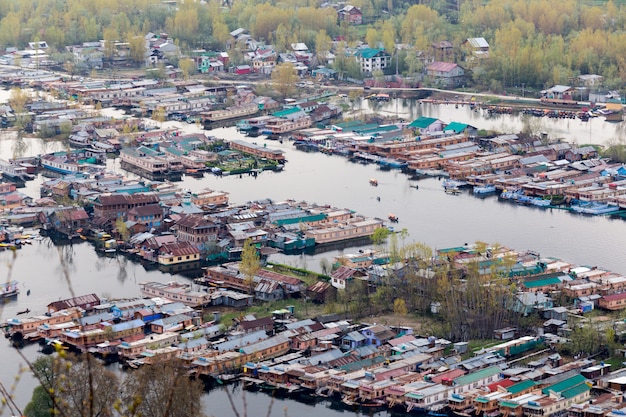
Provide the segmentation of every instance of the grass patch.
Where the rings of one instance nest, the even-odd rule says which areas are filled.
[[[299,319],[303,319],[309,317],[314,317],[323,313],[323,306],[315,304],[310,301],[306,302],[302,299],[286,299],[283,300],[254,305],[244,310],[238,311],[234,310],[225,312],[221,314],[221,321],[226,327],[233,325],[233,319],[239,318],[249,314],[253,314],[258,318],[271,316],[272,312],[276,310],[286,309],[288,305],[294,307],[294,316]]]

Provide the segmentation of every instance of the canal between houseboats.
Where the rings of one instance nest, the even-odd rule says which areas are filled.
[[[184,177],[180,186],[195,191],[207,188],[230,192],[230,203],[240,203],[257,199],[270,198],[275,201],[294,199],[352,209],[367,216],[385,218],[392,212],[400,219],[394,229],[406,229],[409,234],[405,242],[423,242],[435,249],[477,241],[494,242],[520,250],[529,249],[570,262],[607,268],[619,273],[626,273],[626,221],[604,217],[586,217],[555,209],[540,209],[499,202],[495,196],[479,198],[466,191],[458,195],[444,194],[440,179],[432,178],[414,181],[399,171],[379,171],[376,166],[351,163],[343,157],[301,152],[289,142],[270,141],[260,137],[243,139],[284,150],[288,161],[283,173],[264,172],[255,178],[247,175],[218,177],[208,174],[203,178]],[[187,280],[186,277],[149,270],[120,256],[103,258],[87,243],[56,247],[45,238],[16,252],[6,251],[0,253],[3,271],[22,284],[22,292],[17,299],[4,305],[1,314],[2,321],[27,308],[34,312],[42,312],[50,301],[88,293],[115,298],[139,296],[137,282],[149,280],[160,281]],[[520,131],[521,116],[500,115],[494,117],[478,116],[468,108],[456,108],[452,105],[405,105],[398,102],[398,113],[407,111],[407,120],[422,115],[439,118],[447,122],[456,121],[469,123],[479,128],[496,129],[508,133]],[[7,341],[0,343],[0,381],[12,392],[19,407],[25,406],[36,383],[25,371],[19,380],[13,379],[26,364]],[[583,136],[591,129],[598,144],[622,136],[623,123],[611,124],[596,118],[586,123],[574,120],[539,119],[541,123],[555,123],[565,140],[589,143]],[[7,159],[17,155],[32,155],[64,149],[63,144],[26,138],[18,146],[10,133],[4,132],[0,139],[0,157]],[[354,411],[336,408],[325,401],[312,405],[281,399],[273,405],[272,416],[286,415],[312,414],[331,416]],[[352,253],[366,247],[352,247],[314,254],[274,255],[270,260],[319,271],[321,261],[343,253]],[[234,415],[222,387],[208,392],[204,397],[207,414],[221,417]],[[256,415],[269,405],[269,396],[262,394],[246,395],[249,413]],[[228,139],[242,138],[234,128],[222,128],[206,133]],[[37,199],[42,176],[28,183],[22,191]],[[21,350],[28,359],[36,358],[38,345]],[[196,131],[198,126],[166,122],[164,126],[178,126],[188,131]],[[394,101],[375,110],[395,113]],[[376,188],[369,184],[370,177],[379,180]],[[110,160],[110,168],[119,168],[116,160]],[[241,399],[241,392],[235,387],[235,398]],[[548,126],[540,126],[552,136]]]

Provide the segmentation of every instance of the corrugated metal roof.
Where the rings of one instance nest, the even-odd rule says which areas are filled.
[[[501,373],[502,371],[498,366],[492,366],[475,372],[470,374],[459,377],[454,380],[457,385],[465,385],[473,383],[485,378]]]

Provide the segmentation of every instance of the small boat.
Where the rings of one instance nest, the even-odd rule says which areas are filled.
[[[30,313],[30,309],[29,308],[25,308],[27,309],[16,312],[16,315],[21,315]]]
[[[369,181],[370,185],[375,186],[379,185],[378,184],[378,181],[376,179],[372,178]]]
[[[474,194],[484,195],[485,194],[495,193],[496,189],[495,185],[491,184],[484,184],[486,185],[474,186],[473,191]]]
[[[464,181],[460,181],[447,179],[443,181],[442,186],[446,189],[457,189],[460,187],[466,186],[468,184]]]
[[[459,195],[461,192],[461,190],[457,188],[446,188],[444,189],[445,193],[455,195]]]
[[[532,198],[531,203],[532,205],[540,207],[549,207],[551,203],[551,200],[550,200],[537,197],[533,199]]]
[[[393,223],[397,223],[399,220],[399,218],[394,214],[389,214],[388,219]]]
[[[13,280],[8,282],[3,283],[0,287],[0,299],[9,298],[17,296],[19,294],[18,283],[17,281]]]

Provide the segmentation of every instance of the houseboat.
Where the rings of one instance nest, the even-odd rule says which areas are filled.
[[[0,159],[0,170],[2,177],[11,182],[15,183],[18,187],[23,184],[28,180],[34,179],[34,177],[27,173],[27,168],[20,165],[11,163],[5,160]]]
[[[156,180],[168,178],[173,180],[181,178],[184,167],[182,162],[169,155],[161,151],[144,146],[134,148],[124,148],[120,151],[121,167],[149,179]]]
[[[85,172],[89,171],[90,165],[98,161],[94,158],[88,158],[79,160],[70,158],[67,152],[58,152],[56,153],[44,155],[40,157],[40,164],[45,169],[62,174],[74,174],[80,172]]]
[[[310,117],[307,116],[292,120],[280,118],[272,118],[266,122],[265,126],[262,131],[263,134],[270,135],[280,135],[288,133],[293,131],[310,127],[312,125],[312,121]]]
[[[165,283],[151,282],[143,282],[139,284],[141,293],[148,297],[162,297],[174,301],[178,301],[190,307],[196,307],[211,303],[211,296],[208,292],[194,291],[190,285],[174,282]]]
[[[225,109],[217,110],[213,110],[206,112],[201,113],[201,116],[204,123],[207,123],[225,120],[233,119],[250,116],[255,114],[260,110],[257,104],[252,103],[250,104],[246,104],[239,106],[229,107]]]
[[[34,340],[40,337],[36,330],[41,326],[47,325],[49,326],[76,321],[82,317],[83,313],[81,309],[77,308],[62,310],[48,314],[28,317],[23,319],[17,318],[9,318],[5,323],[5,331],[8,336],[17,340],[32,339]]]

